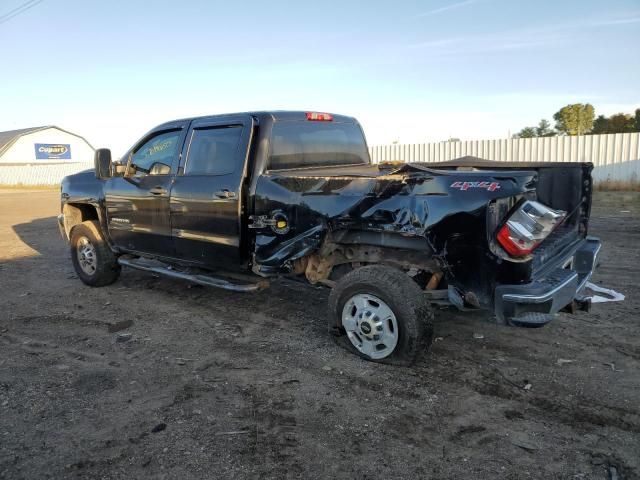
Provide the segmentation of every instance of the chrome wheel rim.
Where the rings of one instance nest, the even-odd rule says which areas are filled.
[[[83,272],[91,276],[95,274],[97,266],[96,252],[95,248],[87,237],[83,236],[78,241],[76,252],[79,265]]]
[[[398,343],[398,326],[395,314],[387,304],[377,297],[369,294],[356,294],[347,300],[342,311],[342,324],[350,341],[356,349],[365,355],[373,359],[381,359],[391,355]]]

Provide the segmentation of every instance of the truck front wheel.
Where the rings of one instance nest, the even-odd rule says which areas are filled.
[[[70,233],[70,241],[72,262],[75,270],[82,282],[88,285],[96,287],[109,285],[116,281],[120,272],[120,267],[115,256],[102,236],[98,223],[94,221],[85,221],[73,227]]]
[[[380,265],[373,265],[356,269],[340,279],[332,290],[329,299],[330,316],[329,321],[329,330],[334,336],[338,344],[370,361],[402,365],[411,365],[431,344],[433,314],[430,306],[418,285],[407,275],[396,269]]]

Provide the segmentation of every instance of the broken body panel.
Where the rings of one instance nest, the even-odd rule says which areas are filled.
[[[386,252],[397,251],[396,258],[408,254],[413,266],[432,274],[442,273],[445,285],[455,288],[465,306],[494,309],[496,305],[495,289],[503,285],[526,285],[536,281],[542,266],[562,264],[578,251],[585,241],[590,199],[590,164],[525,164],[513,171],[514,166],[468,159],[440,164],[376,165],[265,173],[259,178],[254,198],[254,215],[268,218],[276,214],[287,218],[288,228],[285,233],[272,226],[263,225],[255,229],[255,270],[263,274],[294,272],[298,260],[321,250],[324,257],[338,249],[343,257],[330,265],[352,262],[367,263],[366,257],[350,258],[344,256],[348,244],[385,248]],[[558,234],[544,243],[536,254],[517,262],[507,258],[494,241],[495,232],[507,213],[521,199],[532,199],[572,213]],[[385,263],[384,255],[374,261]],[[545,185],[552,178],[554,186]],[[325,279],[331,273],[325,268]]]

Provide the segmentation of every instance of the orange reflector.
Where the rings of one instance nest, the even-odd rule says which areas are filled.
[[[311,112],[306,112],[306,116],[307,120],[312,121],[332,121],[333,119],[332,115],[327,113]]]

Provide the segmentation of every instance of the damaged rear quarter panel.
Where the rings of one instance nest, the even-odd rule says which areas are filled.
[[[264,173],[258,180],[254,200],[254,215],[270,217],[277,213],[285,214],[289,227],[286,233],[278,233],[270,227],[255,229],[255,262],[273,272],[289,270],[290,262],[318,250],[327,234],[345,230],[354,231],[384,232],[405,237],[424,238],[450,267],[448,273],[453,280],[460,278],[463,283],[469,283],[470,277],[456,271],[458,264],[465,263],[465,269],[479,271],[482,267],[482,257],[488,256],[486,224],[486,208],[490,201],[496,198],[520,195],[534,188],[535,172],[526,171],[490,172],[439,171],[405,166],[395,170],[371,165],[344,173],[338,168],[314,173],[314,169]],[[463,189],[455,186],[457,181],[477,185]],[[460,249],[466,249],[463,256]]]

